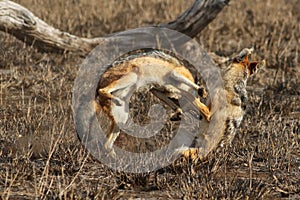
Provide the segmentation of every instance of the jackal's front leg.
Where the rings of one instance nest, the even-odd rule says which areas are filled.
[[[113,157],[114,159],[116,156],[116,154],[113,148],[113,145],[118,136],[119,136],[120,132],[118,131],[119,132],[114,132],[110,133],[107,139],[107,140],[104,145],[105,150],[109,153],[109,155]]]
[[[197,108],[207,121],[210,121],[210,109],[204,104],[200,101],[200,99],[195,97],[188,92],[184,90],[181,89],[181,93],[183,93],[182,97],[187,99]],[[206,92],[204,89],[185,77],[175,71],[174,70],[171,74],[171,77],[177,81],[185,84],[196,90],[200,97],[206,97]]]
[[[184,90],[181,90],[182,96],[184,98],[189,101],[187,102],[192,105],[195,109],[201,113],[207,121],[211,121],[210,120],[211,115],[209,107],[202,103],[199,98],[197,98],[192,95],[188,92]]]
[[[164,102],[169,106],[171,107],[171,109],[175,110],[177,113],[182,114],[182,110],[179,106],[166,96],[164,92],[159,90],[155,88],[152,88],[150,91],[158,98]]]
[[[210,121],[211,114],[210,111],[209,107],[208,107],[199,100],[199,98],[194,98],[192,102],[192,103],[201,113],[207,121]]]
[[[119,128],[114,121],[113,121],[107,138],[104,144],[104,148],[107,153],[112,157],[115,158],[116,156],[116,154],[113,147],[114,146],[114,142],[115,142],[120,133],[120,129]]]

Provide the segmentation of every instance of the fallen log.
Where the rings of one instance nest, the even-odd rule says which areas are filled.
[[[48,52],[62,52],[67,51],[85,54],[89,53],[94,47],[103,42],[105,42],[105,37],[87,38],[79,37],[60,30],[51,26],[36,16],[26,8],[9,0],[0,0],[0,30],[8,33],[14,36],[29,45],[32,45],[41,51]],[[192,37],[194,37],[204,29],[217,15],[229,2],[229,0],[195,0],[192,6],[179,16],[178,18],[171,22],[164,24],[158,26],[163,27],[178,31]]]

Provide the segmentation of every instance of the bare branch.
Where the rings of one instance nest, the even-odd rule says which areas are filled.
[[[94,47],[103,42],[105,42],[105,37],[90,38],[82,38],[59,30],[49,25],[45,22],[37,17],[31,12],[29,10],[18,4],[8,0],[0,0],[0,30],[11,34],[17,38],[30,45],[35,45],[39,50],[48,52],[52,51],[56,52],[67,51],[77,52],[85,54],[89,53]],[[195,0],[194,4],[186,11],[175,20],[169,23],[158,26],[163,27],[178,31],[192,37],[196,36],[200,32],[213,20],[229,1],[230,0]]]
[[[194,37],[202,31],[220,12],[229,2],[231,0],[196,0],[192,6],[183,13],[175,20],[166,24],[160,26],[162,26],[183,33],[193,38]]]
[[[30,45],[36,46],[39,50],[49,52],[53,51],[57,52],[62,51],[71,51],[76,52],[87,53],[104,40],[103,38],[95,38],[91,39],[78,37],[54,28],[42,20],[37,17],[31,12],[29,10],[18,4],[8,0],[2,0],[0,3],[0,30],[7,32],[13,35],[17,38],[21,40]]]

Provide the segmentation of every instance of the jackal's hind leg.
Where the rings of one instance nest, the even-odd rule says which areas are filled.
[[[177,72],[176,71],[172,71],[171,73],[171,77],[175,79],[175,80],[181,82],[179,83],[183,83],[193,88],[198,92],[198,91],[200,88],[200,86],[199,86],[195,83],[187,78],[183,76]]]
[[[109,155],[113,157],[114,159],[116,156],[116,154],[113,148],[113,145],[118,136],[119,136],[120,132],[118,131],[119,132],[114,132],[110,133],[107,139],[107,140],[104,145],[105,150],[109,153]]]
[[[192,105],[193,106],[202,114],[207,121],[211,121],[210,120],[211,115],[209,107],[202,103],[199,98],[197,98],[192,95],[189,92],[182,90],[181,91],[183,98],[187,99]]]
[[[119,98],[127,95],[122,93],[117,96],[113,95],[112,93],[125,88],[130,87],[136,83],[138,77],[136,73],[132,72],[131,72],[127,74],[126,74],[119,79],[115,81],[114,81],[107,86],[98,90],[98,93],[107,97],[115,101],[117,105],[121,105],[122,104],[121,101],[123,101]],[[123,91],[127,92],[129,91],[125,90]],[[118,97],[119,96],[121,97]]]

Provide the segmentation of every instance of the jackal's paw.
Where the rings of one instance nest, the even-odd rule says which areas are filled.
[[[102,88],[98,89],[98,94],[105,96],[109,98],[112,98],[112,96],[110,92],[108,92],[106,88]]]
[[[175,151],[179,154],[184,156],[185,158],[190,159],[194,162],[195,162],[199,159],[201,159],[199,152],[199,150],[201,149],[197,148],[182,147],[178,149]]]

